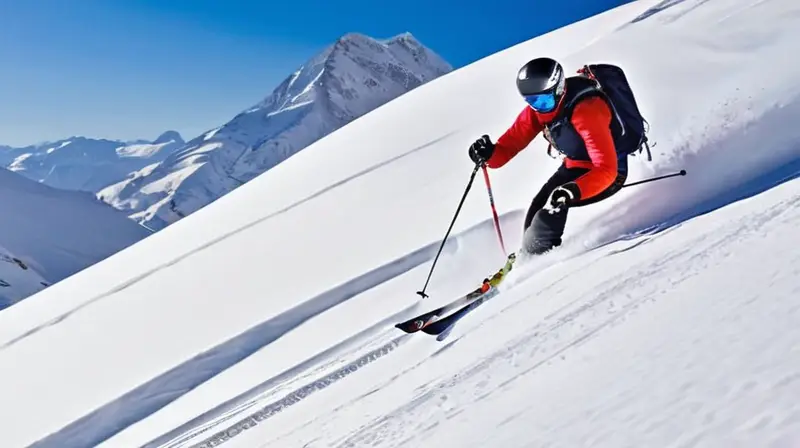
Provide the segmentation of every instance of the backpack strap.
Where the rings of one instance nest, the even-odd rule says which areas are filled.
[[[600,92],[602,97],[605,99],[618,123],[619,123],[621,131],[621,135],[626,135],[626,127],[614,104],[610,101],[596,77],[589,66],[590,65],[584,65],[584,67],[578,70],[577,73],[593,81],[595,85],[595,89]],[[583,91],[576,96],[575,100],[585,93]],[[588,88],[584,90],[589,90]]]
[[[646,138],[644,141],[644,146],[645,146],[648,158],[648,161],[652,161],[652,157],[650,149],[650,146]],[[641,148],[639,150],[641,153]]]
[[[624,123],[613,103],[609,100],[607,96],[600,86],[596,84],[595,86],[587,87],[580,91],[576,95],[565,107],[565,119],[568,121],[571,117],[574,108],[578,102],[593,94],[603,99],[610,109],[615,119],[620,126],[621,135],[626,135],[626,128]]]
[[[552,155],[553,146],[552,143],[548,142],[547,155],[552,158],[555,159],[557,159],[557,157]]]

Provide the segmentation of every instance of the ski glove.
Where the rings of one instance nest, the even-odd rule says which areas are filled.
[[[580,200],[581,196],[580,190],[576,183],[572,182],[569,182],[555,189],[552,194],[550,200],[550,204],[554,212],[559,212],[562,207],[570,207],[576,202]]]
[[[472,161],[477,164],[482,163],[490,159],[495,149],[495,144],[493,143],[488,135],[484,135],[474,142],[469,149],[469,156]]]

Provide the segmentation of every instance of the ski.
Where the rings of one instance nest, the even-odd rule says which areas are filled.
[[[412,318],[406,321],[396,324],[395,327],[407,333],[412,333],[422,329],[454,310],[461,308],[482,295],[487,291],[488,284],[484,283],[479,287],[465,295],[449,303],[438,308]]]
[[[437,341],[442,341],[447,337],[457,322],[468,313],[495,296],[500,293],[498,286],[505,278],[505,274],[512,269],[515,258],[514,254],[510,254],[509,260],[504,268],[490,280],[489,289],[483,294],[475,300],[465,305],[451,314],[441,319],[422,329],[426,334],[436,336]]]
[[[421,330],[426,333],[431,334],[439,334],[429,332],[439,330],[443,331],[444,327],[437,322],[452,322],[448,319],[473,303],[495,295],[497,291],[496,286],[500,284],[508,272],[512,269],[516,257],[513,253],[508,256],[505,265],[490,278],[486,278],[479,287],[443,306],[412,318],[406,321],[396,324],[395,327],[407,333],[413,333]]]
[[[491,287],[489,291],[488,291],[477,299],[465,305],[453,313],[428,325],[420,330],[429,335],[440,336],[436,339],[442,340],[457,321],[463,317],[468,313],[486,301],[497,295],[500,291],[495,287]]]

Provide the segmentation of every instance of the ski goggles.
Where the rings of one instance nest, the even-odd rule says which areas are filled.
[[[532,109],[538,112],[545,113],[553,111],[556,106],[556,96],[554,92],[548,92],[539,94],[524,96],[525,100]]]

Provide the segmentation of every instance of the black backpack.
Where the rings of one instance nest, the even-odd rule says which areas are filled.
[[[640,112],[631,88],[623,71],[619,66],[608,64],[585,65],[578,73],[596,82],[598,88],[610,102],[614,113],[621,127],[621,135],[614,137],[617,144],[617,154],[635,155],[646,148],[648,160],[652,160],[648,139],[646,135],[649,125]]]

